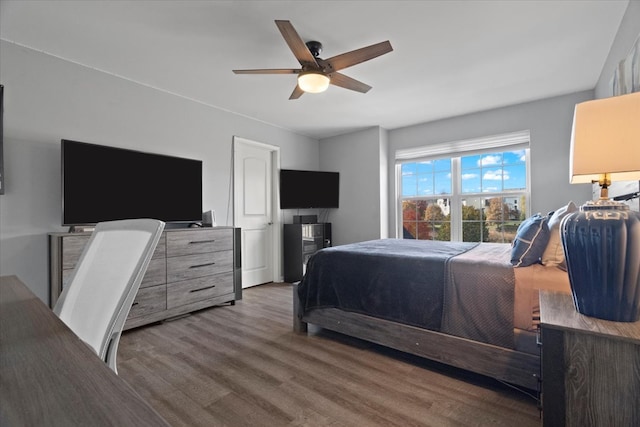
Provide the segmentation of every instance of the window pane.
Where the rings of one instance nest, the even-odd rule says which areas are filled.
[[[468,221],[463,223],[462,235],[462,242],[482,242],[483,232],[483,223],[479,221]]]
[[[427,176],[419,176],[418,181],[418,187],[417,196],[429,196],[434,194],[433,185],[433,178],[431,174]]]
[[[416,194],[417,186],[417,177],[414,175],[407,176],[402,176],[402,196],[405,197],[418,195]]]
[[[512,166],[505,166],[504,169],[504,190],[513,190],[526,189],[526,164],[519,164]]]
[[[462,221],[462,236],[464,242],[480,242],[487,241],[488,237],[488,230],[485,222],[483,219],[483,206],[484,200],[479,198],[467,198],[462,201],[461,211]]]
[[[451,176],[450,172],[440,172],[435,174],[435,193],[436,195],[441,194],[451,194],[452,190],[451,180]]]
[[[465,156],[461,158],[461,166],[464,174],[465,169],[476,168],[480,167],[481,163],[480,161],[481,157],[480,155],[476,155],[472,156]]]
[[[425,212],[425,220],[430,223],[432,229],[431,240],[449,241],[451,234],[451,226],[450,222],[451,218],[450,211],[450,199],[442,198],[441,199],[431,200],[430,201]]]
[[[520,197],[496,197],[485,200],[486,209],[485,214],[489,235],[487,241],[501,243],[506,242],[511,243],[515,237],[516,231],[522,220],[522,214],[519,207],[520,201]]]
[[[415,239],[416,237],[416,222],[403,221],[403,234],[402,238],[405,239]]]
[[[441,159],[434,161],[434,167],[435,171],[439,172],[443,172],[445,171],[450,172],[451,170],[451,159]]]
[[[415,163],[406,163],[401,165],[401,171],[403,176],[411,174],[416,174],[417,170],[417,164]]]
[[[415,201],[410,200],[406,200],[402,202],[402,213],[403,221],[417,221],[417,209]]]
[[[433,172],[433,162],[431,161],[427,161],[425,162],[420,162],[416,164],[416,169],[417,173],[422,174],[429,173],[429,174]]]
[[[502,164],[502,153],[490,153],[492,154],[488,154],[482,155],[481,162],[482,167],[490,167],[501,166]]]
[[[451,232],[450,229],[450,199],[412,199],[403,201],[403,238],[407,239],[434,240],[440,240],[449,241]]]
[[[481,180],[480,169],[470,169],[463,172],[461,177],[462,183],[462,193],[478,193],[482,191],[481,184]]]
[[[489,169],[483,169],[482,186],[482,192],[499,192],[503,191],[503,171],[501,167],[496,167]]]
[[[526,154],[525,150],[518,150],[520,151],[504,152],[503,155],[503,162],[505,165],[512,164],[521,163],[525,163],[526,161]]]

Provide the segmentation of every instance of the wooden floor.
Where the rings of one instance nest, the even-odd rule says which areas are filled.
[[[494,426],[540,426],[539,413],[534,399],[493,380],[322,330],[310,332],[308,336],[292,332],[292,290],[289,284],[269,284],[243,290],[243,299],[234,306],[223,306],[204,310],[187,317],[126,332],[122,335],[118,357],[118,373],[173,426]]]

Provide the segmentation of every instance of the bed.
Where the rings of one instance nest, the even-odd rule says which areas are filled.
[[[445,242],[392,239],[383,239],[328,248],[319,251],[309,260],[303,280],[294,289],[294,329],[299,332],[307,332],[307,323],[495,378],[499,380],[537,391],[540,369],[540,357],[536,342],[539,289],[549,289],[570,292],[567,274],[560,267],[537,264],[516,268],[511,265],[512,249],[510,244]]]

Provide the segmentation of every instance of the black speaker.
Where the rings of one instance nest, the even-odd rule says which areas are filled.
[[[323,248],[331,247],[332,246],[331,233],[331,223],[324,223]]]

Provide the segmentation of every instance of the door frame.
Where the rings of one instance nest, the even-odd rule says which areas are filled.
[[[279,208],[279,193],[280,147],[247,139],[239,136],[233,135],[232,182],[232,195],[233,225],[237,228],[238,219],[236,215],[236,202],[237,198],[235,182],[236,182],[236,171],[234,166],[237,147],[241,145],[256,147],[270,151],[271,155],[272,176],[271,201],[271,210],[272,224],[270,228],[272,247],[272,281],[277,282],[283,281],[282,264],[282,214]]]

